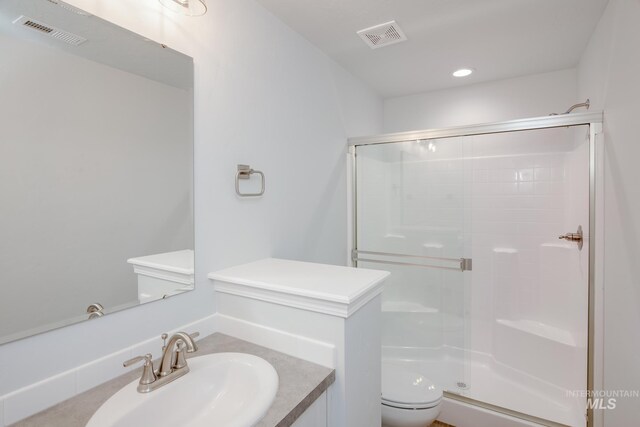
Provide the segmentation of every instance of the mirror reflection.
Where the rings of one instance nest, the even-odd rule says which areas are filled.
[[[68,5],[51,0],[5,0],[0,3],[0,94],[0,287],[0,343],[163,298],[193,289],[193,62],[191,58]]]

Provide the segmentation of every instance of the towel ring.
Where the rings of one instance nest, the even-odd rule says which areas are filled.
[[[265,177],[263,172],[256,170],[252,169],[249,165],[238,164],[235,179],[235,188],[236,194],[240,197],[255,197],[262,196],[265,191]],[[261,179],[261,188],[260,192],[256,193],[242,193],[240,190],[240,180],[242,179],[249,180],[252,174],[256,174],[260,175]]]

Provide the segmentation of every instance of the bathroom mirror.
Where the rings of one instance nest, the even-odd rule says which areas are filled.
[[[0,4],[0,211],[0,344],[62,326],[167,297],[193,289],[193,59],[58,0],[3,0]]]

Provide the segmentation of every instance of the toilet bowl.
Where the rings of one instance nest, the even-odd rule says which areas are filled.
[[[382,427],[426,427],[432,424],[440,413],[440,404],[442,397],[442,389],[419,373],[406,369],[396,363],[382,362]]]

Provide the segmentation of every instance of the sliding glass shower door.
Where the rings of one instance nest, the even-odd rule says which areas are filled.
[[[550,424],[585,426],[585,399],[571,392],[587,388],[587,334],[589,258],[589,125],[578,126],[361,145],[355,147],[356,236],[354,258],[358,267],[388,270],[392,273],[383,293],[382,310],[383,357],[387,363],[396,363],[420,372],[453,396],[460,396],[487,406],[506,410]]]
[[[392,272],[383,295],[382,312],[382,336],[385,360],[390,361],[398,360],[433,372],[429,378],[449,391],[456,391],[459,386],[464,387],[464,364],[448,362],[464,358],[461,350],[465,348],[465,308],[467,304],[465,280],[470,280],[460,269],[460,260],[465,257],[465,208],[463,138],[450,138],[445,141],[415,141],[357,147],[357,226],[359,267],[384,269]]]

